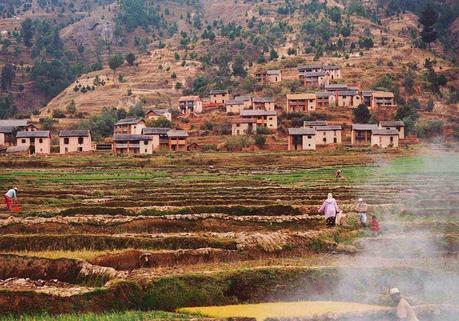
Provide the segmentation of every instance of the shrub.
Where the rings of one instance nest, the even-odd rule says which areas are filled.
[[[54,109],[56,110],[53,110],[52,114],[53,118],[65,118],[65,114],[62,110],[58,109]]]
[[[266,142],[266,138],[263,136],[256,136],[255,139],[255,144],[259,147],[261,148],[265,146]]]
[[[428,138],[441,135],[443,134],[443,128],[444,124],[443,121],[439,120],[429,120],[422,122],[418,122],[416,125],[416,132],[418,137],[423,138]]]
[[[256,131],[258,135],[267,135],[271,134],[271,130],[266,127],[257,127]]]

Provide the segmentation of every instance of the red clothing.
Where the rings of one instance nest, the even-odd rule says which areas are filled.
[[[4,196],[5,203],[6,205],[6,209],[8,210],[12,210],[13,204],[13,199],[5,195]]]
[[[376,220],[378,219],[372,219],[370,225],[370,229],[374,232],[379,232],[380,230],[380,226],[378,221]]]

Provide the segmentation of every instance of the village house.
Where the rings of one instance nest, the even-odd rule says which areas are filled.
[[[303,127],[308,128],[314,128],[318,126],[327,126],[327,121],[319,120],[315,120],[313,121],[304,121]]]
[[[362,90],[362,103],[366,105],[366,106],[370,108],[372,107],[373,95],[374,90]]]
[[[379,124],[379,128],[382,129],[390,130],[393,129],[397,130],[399,134],[399,139],[404,139],[405,137],[405,125],[403,121],[380,121]]]
[[[373,92],[372,97],[372,101],[371,108],[378,108],[382,107],[385,108],[392,107],[396,107],[394,99],[394,94],[391,92],[375,91],[377,92]]]
[[[336,105],[336,99],[335,95],[331,92],[317,92],[315,93],[316,97],[316,104],[317,108],[328,108]]]
[[[315,127],[316,133],[316,145],[342,144],[342,127],[339,125],[326,125],[324,126],[317,126]]]
[[[214,104],[222,105],[226,104],[225,103],[229,98],[229,94],[227,90],[211,90],[210,93],[210,102]]]
[[[351,136],[351,144],[354,145],[370,145],[371,141],[372,131],[377,128],[377,124],[354,124],[352,125]]]
[[[28,120],[26,119],[5,119],[0,121],[0,146],[10,146],[14,145],[15,141],[15,133],[18,131],[33,131],[38,129]]]
[[[168,128],[148,127],[144,127],[142,131],[142,135],[149,136],[152,138],[153,144],[153,149],[161,148],[169,148],[169,144],[168,131],[172,129]]]
[[[399,132],[395,129],[381,129],[377,128],[372,130],[371,142],[371,146],[377,146],[383,148],[394,147],[398,147],[399,145]]]
[[[255,118],[237,118],[232,120],[232,135],[234,136],[247,135],[254,134],[256,133],[257,125],[257,119]]]
[[[244,107],[244,102],[239,100],[231,99],[233,100],[228,100],[225,105],[226,111],[228,113],[239,114],[242,109],[243,111]]]
[[[336,103],[338,107],[348,107],[355,108],[362,103],[362,99],[361,97],[356,90],[350,90],[346,91],[341,91],[337,92],[336,97]]]
[[[288,131],[289,136],[288,139],[288,150],[316,150],[316,130],[313,128],[289,128]]]
[[[290,112],[308,112],[315,111],[317,106],[317,99],[315,94],[313,93],[304,93],[300,94],[287,94],[287,111]]]
[[[243,109],[251,109],[252,107],[252,97],[247,95],[245,96],[238,96],[234,97],[234,100],[241,101],[243,104]]]
[[[314,63],[313,64],[301,65],[300,65],[297,67],[298,71],[299,74],[303,74],[307,72],[319,72],[323,71],[323,67],[322,64]]]
[[[114,134],[133,134],[140,135],[142,131],[142,129],[146,127],[145,121],[141,118],[131,117],[132,118],[127,118],[119,120],[114,126]]]
[[[203,105],[202,101],[199,96],[183,96],[179,98],[179,110],[180,110],[182,114],[199,113],[203,112],[202,111]]]
[[[340,67],[339,67],[335,65],[325,65],[324,67],[323,65],[323,70],[329,75],[329,79],[332,80],[337,79],[341,79],[341,72]]]
[[[0,146],[10,146],[14,145],[14,139],[15,127],[6,126],[2,126],[1,128],[0,126]]]
[[[260,83],[276,83],[281,81],[282,79],[282,74],[281,70],[268,70],[266,71],[261,71],[256,73],[255,76],[256,80]]]
[[[329,84],[329,77],[325,71],[320,71],[316,72],[309,72],[301,73],[299,74],[300,80],[302,80],[305,86],[310,87],[319,87],[323,88],[324,86]]]
[[[257,127],[265,127],[269,129],[273,130],[277,129],[277,115],[275,111],[257,110],[242,110],[240,113],[241,118],[255,118],[257,121]]]
[[[151,136],[142,135],[140,134],[115,134],[113,137],[113,152],[117,154],[153,154],[153,140]]]
[[[335,93],[335,94],[339,92],[340,91],[345,91],[349,90],[349,87],[345,84],[329,84],[324,86],[324,90],[328,92]]]
[[[28,146],[30,154],[50,154],[51,150],[51,136],[50,131],[46,130],[35,130],[33,131],[20,131],[16,133],[17,146]]]
[[[273,111],[275,110],[275,106],[274,99],[271,97],[253,97],[252,100],[252,109],[259,109],[264,110]]]
[[[173,151],[187,151],[187,142],[188,134],[186,131],[182,130],[176,130],[172,129],[167,132],[169,143],[169,149]]]
[[[145,119],[148,120],[156,120],[161,117],[163,117],[170,121],[172,121],[172,116],[171,112],[167,109],[150,109],[149,111],[145,113]]]
[[[63,154],[75,152],[86,152],[94,150],[92,146],[91,135],[89,130],[63,130],[59,132],[59,138],[60,154]]]

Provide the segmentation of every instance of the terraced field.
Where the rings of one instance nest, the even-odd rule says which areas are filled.
[[[183,154],[158,155],[151,158],[115,157],[108,155],[20,159],[0,158],[0,186],[3,191],[12,185],[18,185],[22,211],[13,215],[2,210],[0,221],[0,313],[62,313],[149,309],[171,311],[184,307],[299,300],[348,301],[381,305],[388,305],[387,289],[396,285],[420,303],[457,303],[458,281],[457,252],[459,245],[458,221],[459,207],[459,160],[458,153],[420,148],[413,151],[390,153],[370,151],[320,151],[312,153]],[[349,216],[349,227],[327,228],[317,210],[329,191],[333,193],[339,204]],[[354,204],[362,196],[381,221],[384,233],[376,238],[357,226]],[[336,169],[343,169],[344,179],[335,179]]]

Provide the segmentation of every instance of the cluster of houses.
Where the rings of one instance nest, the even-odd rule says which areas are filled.
[[[317,146],[332,145],[337,145],[342,144],[342,125],[331,125],[324,121],[305,121],[303,127],[299,128],[288,128],[288,150],[315,150]],[[399,147],[399,141],[405,139],[404,125],[403,121],[382,121],[378,124],[353,124],[351,130],[351,145],[356,146],[377,146],[382,148],[395,147]]]

